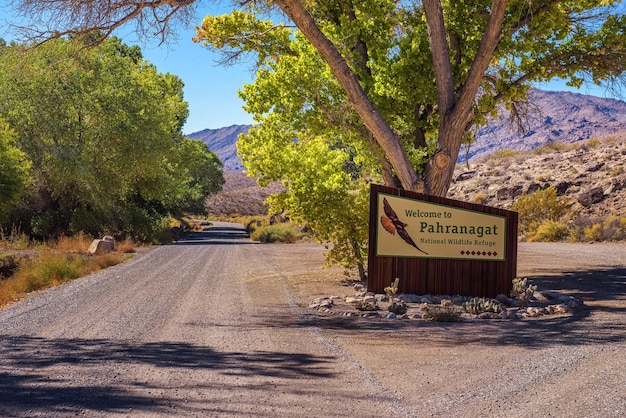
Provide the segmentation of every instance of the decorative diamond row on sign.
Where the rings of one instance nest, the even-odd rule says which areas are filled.
[[[470,250],[466,251],[463,250],[459,252],[462,255],[471,255],[475,256],[476,255],[481,256],[479,255],[486,256],[497,256],[498,254],[497,252],[473,251],[475,250],[469,251]]]

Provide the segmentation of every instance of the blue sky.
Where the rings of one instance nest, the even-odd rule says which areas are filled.
[[[198,15],[190,27],[182,29],[178,32],[178,39],[170,41],[168,45],[140,42],[130,29],[126,32],[122,31],[118,34],[129,44],[139,45],[142,49],[144,58],[155,64],[160,72],[169,72],[181,78],[185,84],[184,92],[185,100],[189,103],[190,115],[184,128],[186,134],[206,129],[215,129],[235,125],[252,123],[252,117],[242,110],[243,103],[236,93],[244,84],[252,82],[254,75],[248,62],[229,67],[223,67],[216,63],[219,56],[201,45],[193,43],[191,39],[195,34],[194,25],[200,25],[205,14],[227,13],[229,8],[223,7],[229,2],[221,1],[216,4],[199,8]],[[584,86],[579,90],[568,88],[563,81],[554,81],[537,87],[548,90],[561,91],[571,91],[603,97],[614,97],[602,87]],[[5,20],[11,20],[11,12],[7,9],[5,0],[0,0],[0,36],[6,36],[2,28]]]

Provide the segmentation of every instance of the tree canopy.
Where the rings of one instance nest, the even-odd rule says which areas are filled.
[[[182,94],[183,82],[172,74],[162,74],[150,63],[143,61],[139,47],[129,47],[116,38],[104,40],[95,48],[86,50],[80,38],[71,40],[56,39],[31,50],[20,44],[0,49],[0,114],[16,133],[15,144],[32,163],[33,189],[11,212],[12,222],[21,224],[26,231],[42,237],[52,234],[83,231],[91,233],[125,231],[143,239],[149,239],[163,217],[179,214],[186,210],[202,211],[205,196],[220,190],[223,180],[220,160],[202,144],[185,138],[181,132],[188,110]]]
[[[477,127],[496,112],[500,103],[511,108],[514,115],[522,115],[525,96],[531,82],[544,82],[560,76],[576,87],[585,81],[617,85],[623,78],[626,62],[626,19],[621,2],[609,0],[443,0],[397,1],[388,0],[344,1],[279,0],[244,2],[229,15],[207,16],[197,32],[196,41],[225,52],[226,63],[252,52],[256,54],[259,73],[255,82],[242,91],[247,110],[254,114],[257,125],[241,142],[240,151],[251,173],[270,179],[281,179],[295,190],[300,183],[299,173],[288,164],[310,165],[312,173],[325,173],[307,184],[307,195],[290,192],[279,200],[284,204],[290,202],[293,213],[302,213],[317,197],[329,183],[351,181],[336,192],[343,194],[341,204],[349,208],[368,182],[374,181],[440,196],[447,194],[462,142],[470,140]],[[90,5],[102,13],[78,11],[70,0],[19,0],[24,12],[52,6],[65,17],[66,28],[55,28],[64,34],[76,27],[114,26],[122,20],[107,18],[119,12],[132,19],[132,10],[161,10],[159,17],[197,2],[109,2]],[[333,228],[345,228],[346,233],[365,220],[352,223],[338,222]],[[168,21],[160,19],[156,27],[159,34]],[[351,231],[357,242],[361,242],[362,234]],[[268,162],[271,157],[277,160],[274,168]]]

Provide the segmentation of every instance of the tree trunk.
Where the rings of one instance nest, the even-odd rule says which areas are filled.
[[[320,53],[345,91],[351,104],[366,126],[372,133],[390,161],[403,187],[408,190],[422,192],[424,188],[424,182],[417,175],[397,137],[382,116],[373,105],[362,88],[355,75],[332,42],[325,36],[317,26],[311,16],[297,0],[278,0],[274,2],[282,9],[309,41]]]

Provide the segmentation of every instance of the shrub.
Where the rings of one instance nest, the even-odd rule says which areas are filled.
[[[459,322],[461,315],[461,311],[454,306],[447,306],[429,305],[424,308],[425,309],[423,317],[424,319],[435,322]]]
[[[559,221],[547,220],[542,223],[538,226],[536,231],[534,235],[528,241],[535,242],[551,242],[560,241],[567,237],[569,233],[569,229],[568,225],[564,222]]]
[[[544,190],[538,190],[530,195],[526,194],[522,194],[513,204],[511,209],[518,212],[519,216],[519,232],[528,236],[534,236],[540,225],[547,221],[557,221],[566,214],[570,206],[569,200],[564,197],[558,197],[555,188],[551,187]]]
[[[250,236],[252,240],[266,243],[269,242],[276,242],[293,243],[297,241],[302,235],[293,224],[279,224],[262,226],[255,230]]]
[[[472,203],[483,204],[485,203],[488,197],[484,192],[477,192],[473,197],[471,201]]]

